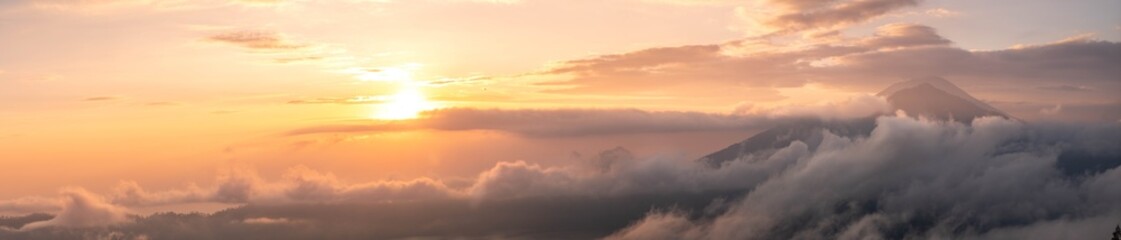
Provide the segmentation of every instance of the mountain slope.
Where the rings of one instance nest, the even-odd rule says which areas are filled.
[[[993,107],[978,100],[944,79],[936,77],[927,77],[895,84],[876,95],[883,97],[897,110],[902,110],[913,116],[922,116],[944,120],[953,120],[968,123],[975,118],[983,116],[999,116],[1010,118],[1007,114]]]
[[[894,84],[877,95],[884,97],[895,110],[901,110],[912,116],[920,116],[933,119],[957,121],[968,124],[975,118],[985,116],[997,116],[1012,118],[1001,111],[978,100],[946,80],[938,77],[925,77]],[[699,160],[713,167],[718,167],[726,162],[742,158],[749,155],[768,155],[796,141],[804,142],[812,149],[816,149],[827,131],[838,136],[849,137],[868,136],[875,127],[875,115],[864,118],[842,121],[829,121],[809,119],[783,124],[759,133],[749,138],[703,157]]]

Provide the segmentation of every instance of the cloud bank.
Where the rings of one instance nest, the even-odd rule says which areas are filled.
[[[1121,189],[1114,186],[1121,181],[1121,153],[1114,145],[1121,140],[1121,125],[1030,124],[996,117],[979,118],[968,124],[893,116],[879,117],[871,135],[847,138],[826,132],[824,140],[815,146],[796,141],[776,149],[749,154],[715,167],[691,160],[670,157],[636,158],[623,148],[611,149],[594,157],[558,166],[544,166],[525,161],[503,162],[479,174],[472,185],[452,188],[435,179],[348,183],[328,174],[297,166],[278,180],[266,180],[245,169],[225,171],[213,186],[152,192],[128,181],[104,198],[82,191],[64,192],[54,219],[31,223],[21,228],[0,231],[0,236],[15,239],[49,236],[65,239],[68,234],[163,237],[206,239],[234,236],[271,236],[282,239],[309,237],[467,237],[660,239],[902,239],[906,238],[1007,239],[1046,236],[1069,239],[1095,238],[1109,233],[1121,214]],[[175,202],[228,202],[246,205],[212,214],[161,214],[124,218],[128,206],[169,204]],[[9,201],[0,206],[16,206]]]
[[[1017,122],[992,118],[975,119],[971,128],[961,124],[913,120],[902,118],[880,118],[872,135],[865,139],[850,139],[834,136],[827,138],[820,147],[776,176],[763,181],[728,211],[708,219],[695,219],[675,213],[656,213],[611,237],[617,239],[700,239],[764,239],[787,238],[818,239],[991,238],[1014,239],[1061,226],[1072,229],[1047,234],[1059,238],[1093,238],[1101,235],[1118,220],[1120,188],[1106,186],[1121,177],[1121,157],[1112,153],[1097,152],[1110,156],[1099,160],[1108,165],[1083,174],[1065,175],[1063,155],[1071,152],[1046,143],[1056,140],[1103,139],[1089,137],[1086,131],[1066,132],[1080,137],[1050,135],[1056,132],[1035,131]],[[1120,136],[1115,128],[1104,139],[1116,139]],[[678,231],[657,232],[668,226]]]
[[[569,137],[626,134],[745,130],[765,128],[773,125],[777,122],[799,119],[816,118],[838,120],[868,117],[889,112],[891,108],[884,98],[866,95],[858,95],[845,99],[808,105],[767,107],[743,104],[727,114],[681,111],[649,111],[634,109],[492,109],[456,108],[440,109],[422,112],[419,119],[396,121],[366,121],[354,123],[314,126],[288,131],[286,135],[297,135],[351,132],[386,132],[424,130],[457,131],[485,130],[502,132],[528,137]]]

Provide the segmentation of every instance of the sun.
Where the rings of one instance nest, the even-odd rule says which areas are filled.
[[[433,109],[437,106],[428,100],[422,92],[415,87],[410,86],[406,86],[393,95],[388,97],[385,103],[378,105],[375,113],[372,117],[377,119],[390,120],[400,120],[417,118],[421,112]]]
[[[422,65],[415,63],[401,65],[388,67],[383,67],[372,70],[352,69],[358,79],[365,81],[375,81],[388,83],[397,85],[400,88],[393,95],[378,97],[383,102],[375,106],[374,113],[370,115],[371,118],[385,120],[401,120],[417,118],[422,112],[434,109],[438,107],[436,103],[429,101],[423,91],[421,90],[423,86],[414,79],[414,72],[419,70]]]

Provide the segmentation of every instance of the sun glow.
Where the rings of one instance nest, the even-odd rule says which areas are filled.
[[[377,97],[382,102],[375,107],[374,112],[370,117],[372,118],[386,120],[400,120],[417,118],[421,112],[436,108],[437,104],[428,100],[421,88],[422,86],[417,83],[414,78],[414,73],[422,66],[416,63],[412,63],[398,66],[377,68],[372,70],[355,68],[346,70],[356,76],[359,80],[368,81],[388,82],[399,86],[397,92],[392,95]]]
[[[421,91],[415,87],[410,86],[404,88],[388,98],[386,102],[378,106],[377,112],[373,116],[374,118],[388,120],[400,120],[417,118],[421,112],[435,108],[435,104],[429,101]]]

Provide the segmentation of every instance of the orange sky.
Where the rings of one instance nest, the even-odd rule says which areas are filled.
[[[248,165],[272,177],[297,164],[323,170],[355,182],[423,177],[469,179],[500,161],[526,160],[547,165],[621,146],[643,155],[678,155],[693,158],[735,142],[766,125],[726,123],[736,119],[771,119],[777,116],[834,114],[827,110],[862,99],[893,82],[928,75],[944,76],[979,98],[1028,121],[1118,122],[1121,84],[1110,61],[1115,54],[1084,61],[1064,54],[1082,49],[1115,49],[1121,37],[1121,16],[1103,9],[1119,9],[1118,1],[1051,1],[1003,2],[947,1],[891,6],[889,11],[853,8],[871,15],[851,18],[791,18],[798,7],[765,0],[746,4],[727,1],[622,0],[618,1],[486,1],[456,0],[390,1],[207,1],[8,1],[0,4],[0,140],[0,182],[24,182],[0,189],[0,199],[51,194],[68,185],[103,191],[126,179],[157,189],[208,183],[219,169]],[[497,119],[553,120],[543,130],[533,122],[494,123]],[[1044,75],[1031,71],[1040,66],[1063,68]],[[465,109],[505,109],[513,112],[459,112]],[[697,127],[698,123],[717,124],[724,127]],[[1015,61],[1015,55],[1038,62]]]

